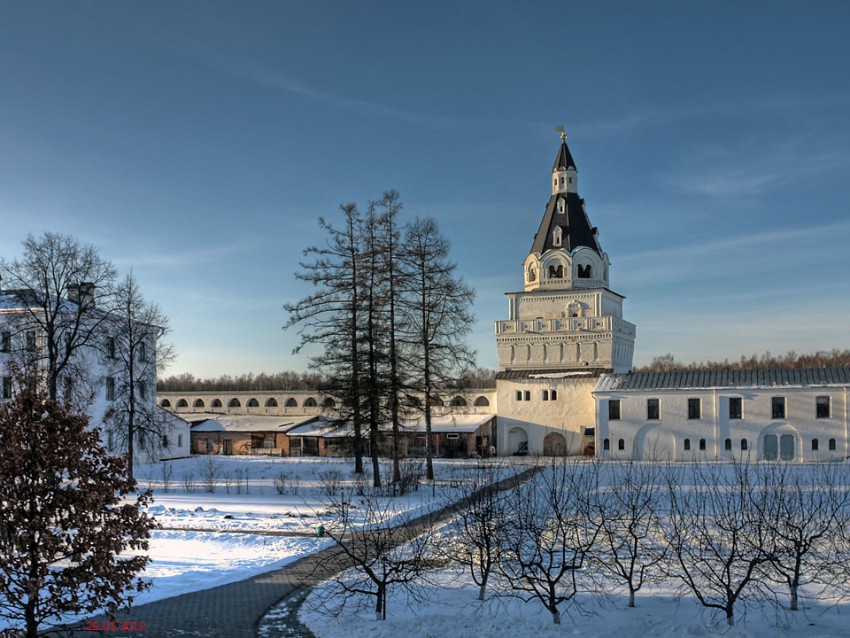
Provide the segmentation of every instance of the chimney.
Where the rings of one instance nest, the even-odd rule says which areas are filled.
[[[79,305],[85,310],[92,310],[95,306],[95,284],[88,282],[82,282],[78,284],[73,284],[68,286],[68,296],[69,300]]]

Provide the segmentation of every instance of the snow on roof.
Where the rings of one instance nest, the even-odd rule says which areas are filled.
[[[195,422],[192,427],[192,432],[265,432],[278,431],[287,432],[291,429],[319,418],[314,416],[302,417],[272,416],[246,415],[209,415],[198,422],[195,418],[191,419]]]
[[[492,415],[457,414],[433,417],[431,421],[431,429],[433,433],[473,433],[495,417]],[[420,417],[414,421],[406,423],[404,429],[407,431],[420,432],[426,432],[426,426],[424,417]]]
[[[330,421],[314,417],[310,421],[298,425],[287,430],[286,434],[289,436],[310,437],[326,437],[334,431],[344,429]],[[345,436],[344,433],[338,436]]]

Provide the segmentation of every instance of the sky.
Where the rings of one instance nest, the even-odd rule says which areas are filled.
[[[297,334],[281,330],[287,318],[282,306],[311,293],[295,276],[306,247],[324,242],[317,218],[338,219],[340,204],[356,202],[362,207],[393,187],[404,200],[403,220],[433,215],[450,241],[458,272],[477,292],[470,342],[482,367],[497,367],[493,321],[507,318],[506,292],[522,289],[522,267],[550,194],[550,173],[560,142],[554,126],[564,125],[579,174],[579,192],[611,263],[610,288],[625,296],[624,318],[637,325],[635,365],[669,352],[682,361],[737,359],[743,354],[849,348],[850,296],[850,4],[837,1],[596,2],[557,1],[278,1],[0,2],[0,256],[18,257],[24,237],[50,231],[73,235],[137,278],[144,294],[167,314],[178,357],[165,374],[191,373],[198,377],[309,369],[309,352],[295,356]]]

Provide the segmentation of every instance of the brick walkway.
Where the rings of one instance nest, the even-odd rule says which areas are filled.
[[[89,637],[101,635],[115,638],[256,638],[260,622],[269,610],[297,591],[302,592],[350,566],[347,559],[337,546],[333,546],[299,559],[279,569],[244,580],[133,607],[130,613],[116,615],[115,626],[120,627],[122,623],[136,623],[136,631],[85,631],[84,626],[71,634],[75,638]],[[266,634],[267,638],[312,638],[313,634],[295,619],[296,603],[291,613],[278,632]],[[432,516],[438,519],[449,516],[456,505],[412,521],[410,525],[425,525]],[[500,490],[527,479],[536,469],[530,469],[497,484]],[[91,619],[105,621],[104,617]],[[138,623],[144,623],[144,631]]]

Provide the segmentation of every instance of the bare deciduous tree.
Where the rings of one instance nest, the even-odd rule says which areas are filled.
[[[635,607],[635,595],[646,582],[655,582],[660,575],[660,568],[667,555],[667,542],[661,537],[658,514],[663,504],[662,497],[663,483],[659,483],[660,471],[656,464],[625,462],[610,464],[610,485],[600,489],[598,504],[600,517],[602,521],[602,547],[596,557],[596,562],[601,569],[628,587],[629,595],[628,607]]]
[[[0,260],[0,276],[6,294],[15,296],[24,312],[14,331],[22,336],[19,362],[38,364],[43,373],[49,396],[54,399],[59,396],[59,379],[66,379],[65,393],[83,395],[88,392],[79,385],[89,380],[89,366],[83,354],[87,348],[97,349],[103,322],[107,320],[107,312],[92,312],[98,307],[108,307],[116,270],[111,263],[101,258],[94,246],[82,244],[71,236],[48,232],[37,238],[31,235],[23,242],[24,252],[20,259]]]
[[[527,483],[517,486],[511,493],[510,511],[499,568],[516,596],[525,601],[538,600],[550,614],[555,624],[561,624],[561,605],[572,602],[581,590],[593,591],[596,587],[579,579],[579,573],[585,569],[602,528],[594,502],[598,486],[598,468],[596,464],[568,459],[552,463],[545,471],[535,475]]]
[[[763,582],[763,569],[770,557],[764,548],[769,546],[770,529],[752,506],[749,463],[736,461],[724,465],[696,463],[683,470],[693,472],[693,486],[683,486],[681,479],[668,465],[666,479],[670,511],[664,527],[675,568],[670,575],[680,580],[684,591],[692,593],[703,607],[722,611],[729,626],[734,625],[735,609],[748,602],[762,598],[769,593]]]
[[[359,499],[355,510],[351,502],[342,498],[332,501],[329,508],[335,519],[327,528],[327,534],[335,543],[341,554],[352,565],[351,569],[334,577],[334,584],[320,604],[329,613],[339,613],[347,602],[363,599],[371,600],[377,621],[387,618],[387,597],[392,588],[401,587],[414,599],[418,598],[417,584],[429,565],[428,559],[432,552],[432,526],[427,520],[414,522],[409,513],[397,508],[393,502],[370,494]]]
[[[112,395],[107,397],[112,401],[106,419],[106,426],[127,453],[129,476],[133,476],[136,448],[140,447],[150,452],[162,448],[167,431],[166,415],[155,403],[154,398],[157,373],[175,359],[174,347],[161,340],[169,331],[167,318],[158,306],[144,299],[134,276],[130,272],[117,287],[113,298],[114,308],[107,321],[102,324],[103,337],[100,342],[103,358],[111,376]]]

